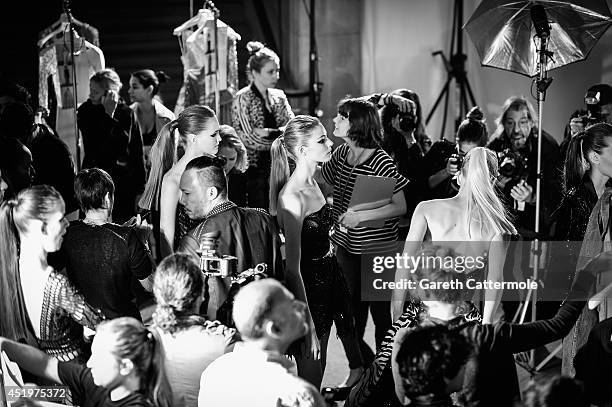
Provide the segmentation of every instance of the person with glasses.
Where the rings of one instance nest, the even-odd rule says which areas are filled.
[[[210,232],[220,232],[216,242],[216,254],[221,255],[228,255],[237,257],[236,271],[240,273],[261,263],[267,264],[267,276],[282,280],[283,270],[277,226],[273,218],[265,210],[250,208],[240,208],[228,199],[227,177],[224,171],[225,159],[220,157],[205,155],[190,160],[180,180],[181,197],[180,202],[184,207],[188,217],[199,223],[184,236],[179,245],[178,251],[192,255],[199,263],[202,243],[208,240]],[[230,280],[218,277],[207,277],[207,301],[204,305],[207,309],[208,319],[218,319],[217,311],[226,299],[230,286]],[[232,322],[221,320],[225,323]]]
[[[457,131],[454,143],[444,139],[437,141],[425,156],[422,161],[425,168],[427,186],[429,190],[428,198],[433,199],[439,199],[450,198],[456,195],[459,189],[455,180],[455,176],[459,172],[461,161],[469,151],[478,146],[483,147],[487,144],[488,135],[483,113],[477,105],[468,112],[465,119],[460,125]]]

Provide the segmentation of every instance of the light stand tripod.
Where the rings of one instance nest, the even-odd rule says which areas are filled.
[[[71,14],[71,0],[63,0],[63,8],[67,19],[70,38],[70,59],[72,75],[73,105],[73,113],[76,150],[76,163],[77,171],[81,169],[81,158],[80,139],[77,118],[77,101],[78,103],[77,92],[75,54],[75,39],[73,22],[73,18]]]
[[[538,76],[535,81],[537,90],[538,110],[538,131],[536,179],[535,223],[534,228],[536,237],[533,243],[532,249],[533,259],[533,281],[538,282],[539,274],[541,250],[541,242],[539,241],[541,204],[541,183],[542,173],[541,169],[542,137],[542,119],[544,103],[547,89],[552,82],[552,78],[548,78],[547,73],[547,59],[552,57],[552,52],[547,50],[550,29],[544,7],[540,5],[533,5],[530,10],[532,19],[536,33],[534,40],[538,39],[537,43],[538,65]],[[530,299],[532,304],[531,311],[532,322],[537,319],[537,288],[530,288],[522,309],[520,323],[524,322]],[[540,368],[558,351],[559,347],[535,369],[535,350],[531,350],[530,357],[530,365],[534,372]]]
[[[432,56],[441,55],[448,75],[446,82],[436,100],[426,119],[428,125],[443,97],[445,97],[443,117],[440,139],[444,138],[447,117],[448,115],[449,89],[450,83],[454,79],[456,83],[458,94],[458,115],[455,120],[455,131],[469,110],[468,97],[472,106],[476,105],[475,99],[466,74],[465,64],[467,57],[463,52],[463,34],[462,30],[463,22],[463,0],[454,0],[453,24],[451,42],[449,54],[450,55],[450,63],[441,51],[435,51]],[[453,49],[455,46],[455,39],[457,47],[453,54]]]

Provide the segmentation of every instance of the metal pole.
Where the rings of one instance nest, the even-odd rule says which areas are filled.
[[[214,35],[213,39],[214,43],[215,63],[215,81],[214,79],[215,87],[215,111],[216,115],[220,118],[221,117],[220,106],[220,89],[219,60],[219,52],[218,29],[218,23],[219,11],[215,6],[214,8],[214,3],[211,2],[213,12],[214,16]]]
[[[541,190],[541,180],[542,176],[541,172],[542,134],[542,120],[544,103],[546,88],[539,84],[538,89],[538,128],[536,186],[535,219],[534,231],[535,229],[536,238],[534,241],[533,279],[537,283],[539,278],[540,244],[539,238],[540,226]],[[543,36],[538,38],[540,38],[538,83],[543,84],[546,80],[546,55],[547,37]],[[537,320],[537,287],[533,289],[532,302],[532,307],[531,311],[532,321]],[[530,362],[531,367],[535,368],[535,349],[531,349]]]
[[[64,0],[64,10],[68,20],[70,40],[70,56],[72,76],[73,100],[74,98],[73,107],[73,112],[74,128],[76,151],[76,168],[78,172],[81,168],[81,162],[80,139],[78,125],[78,121],[77,107],[78,102],[77,93],[77,82],[75,59],[74,31],[73,26],[73,20],[71,14],[71,7],[70,0]]]
[[[315,44],[316,44],[315,31],[315,0],[310,0],[310,43],[309,78],[309,113],[315,117],[316,99],[316,80],[315,75],[317,60],[317,54]]]

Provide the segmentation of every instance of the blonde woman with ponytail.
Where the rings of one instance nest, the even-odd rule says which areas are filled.
[[[315,179],[318,163],[330,161],[333,144],[327,136],[326,131],[317,118],[300,115],[290,120],[282,136],[273,142],[271,149],[272,165],[270,179],[270,212],[276,216],[286,239],[286,277],[288,287],[298,299],[307,303],[311,326],[311,334],[307,339],[298,362],[298,373],[318,388],[321,384],[326,360],[326,351],[331,325],[335,322],[349,360],[350,374],[343,386],[353,385],[363,370],[360,350],[355,331],[353,316],[350,306],[350,293],[332,249],[329,232],[334,222],[334,215]]]
[[[498,175],[498,160],[495,152],[483,147],[476,147],[467,154],[457,178],[459,192],[456,197],[421,202],[415,210],[412,220],[404,251],[408,256],[416,254],[425,239],[435,242],[448,242],[452,249],[464,256],[471,256],[475,258],[484,254],[488,255],[488,271],[484,278],[488,281],[498,282],[503,281],[503,270],[508,244],[508,237],[517,233],[506,212],[505,208],[494,189],[495,181]],[[482,311],[483,323],[487,324],[495,322],[497,311],[501,298],[502,290],[485,290],[485,305]],[[400,317],[406,295],[405,290],[393,290],[392,314],[394,322]],[[410,270],[398,269],[396,273],[396,280],[406,277]]]
[[[206,154],[217,155],[220,141],[219,130],[219,123],[214,112],[206,106],[194,105],[183,110],[176,120],[171,121],[163,127],[151,150],[151,169],[145,190],[139,204],[141,208],[152,211],[154,231],[158,230],[156,238],[159,254],[162,258],[174,252],[176,242],[190,230],[191,223],[179,203],[180,191],[179,186],[180,178],[186,166],[192,159]],[[159,210],[159,222],[155,219]]]

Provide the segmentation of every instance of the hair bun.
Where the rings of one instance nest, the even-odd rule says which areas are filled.
[[[246,47],[249,52],[250,55],[254,54],[266,47],[264,45],[264,44],[258,41],[251,41],[247,43]]]
[[[159,83],[164,83],[171,79],[164,71],[156,71],[155,74],[157,76]]]
[[[484,113],[482,111],[479,107],[480,106],[474,106],[466,115],[466,119],[470,120],[483,121],[484,117]]]

